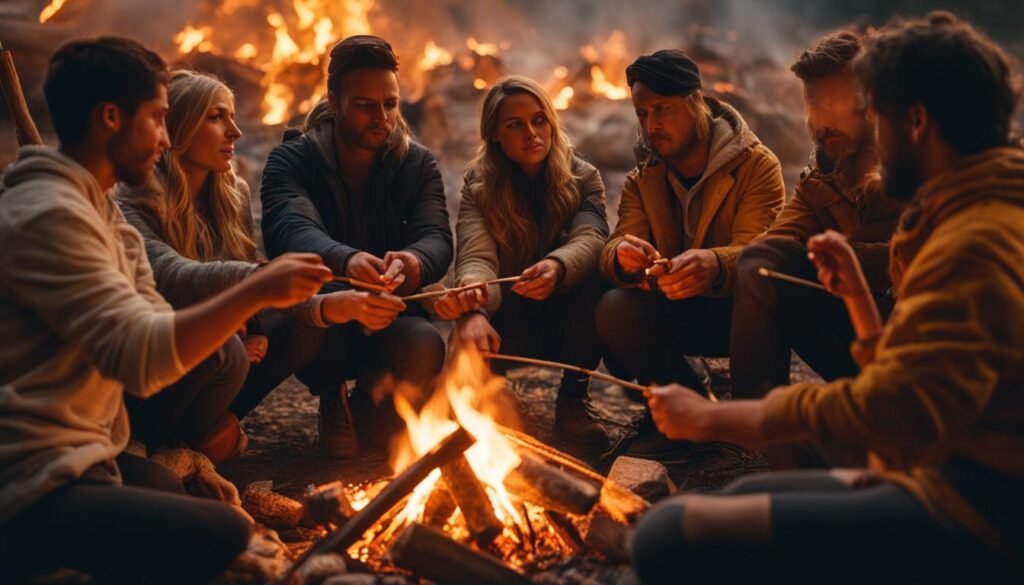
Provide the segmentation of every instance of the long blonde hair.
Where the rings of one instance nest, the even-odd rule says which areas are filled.
[[[503,252],[510,254],[519,263],[523,263],[538,252],[540,246],[550,245],[564,229],[579,207],[581,194],[572,170],[574,153],[570,140],[561,128],[556,110],[551,100],[538,83],[526,77],[512,76],[503,79],[493,86],[484,97],[481,108],[480,134],[481,142],[475,157],[468,165],[467,176],[478,185],[478,202],[488,231]],[[531,237],[535,226],[525,197],[514,192],[512,181],[515,163],[506,156],[497,140],[500,108],[506,98],[517,94],[529,94],[537,100],[552,129],[551,145],[543,172],[544,193],[543,204],[543,216],[537,240]]]
[[[185,70],[172,72],[168,88],[169,111],[166,122],[171,145],[157,164],[157,177],[163,184],[157,196],[141,198],[135,203],[144,205],[159,222],[166,241],[181,255],[199,261],[216,260],[220,249],[216,242],[222,242],[223,250],[231,259],[256,261],[255,244],[251,236],[251,219],[245,199],[249,195],[240,189],[234,172],[210,173],[198,197],[194,201],[189,193],[186,173],[181,162],[184,154],[192,145],[197,131],[219,91],[234,95],[223,82],[208,74]]]

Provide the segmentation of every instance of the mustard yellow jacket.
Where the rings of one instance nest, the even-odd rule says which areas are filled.
[[[905,487],[929,508],[955,520],[989,544],[1021,561],[1021,553],[992,522],[993,513],[984,515],[953,486],[944,470],[952,462],[965,461],[1003,477],[1000,485],[1024,481],[1024,150],[1002,147],[971,156],[921,187],[904,213],[892,241],[892,276],[897,295],[896,307],[876,343],[862,344],[855,353],[864,366],[859,376],[827,383],[807,383],[774,390],[767,398],[764,432],[770,437],[807,430],[820,440],[862,446],[878,455],[889,471],[887,478]],[[1003,518],[1022,514],[1018,496],[1012,509],[995,510]]]
[[[693,196],[703,199],[691,248],[711,248],[723,266],[733,264],[742,247],[767,229],[783,204],[785,189],[780,164],[777,158],[750,130],[738,112],[730,106],[713,98],[706,98],[712,110],[712,151],[704,176],[694,188],[701,190]],[[656,158],[641,164],[627,175],[618,211],[618,223],[602,253],[600,266],[603,275],[619,287],[637,286],[638,282],[624,281],[616,271],[615,249],[626,234],[633,235],[652,243],[664,257],[673,257],[683,252],[683,229],[673,213],[675,194],[668,182],[667,165]],[[725,270],[712,295],[730,295],[734,284],[734,272]]]

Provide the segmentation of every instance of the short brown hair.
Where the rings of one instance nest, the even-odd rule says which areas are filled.
[[[849,69],[852,61],[861,52],[862,44],[859,36],[849,31],[844,31],[828,35],[822,38],[812,47],[802,52],[797,61],[789,68],[799,79],[806,81],[826,77]]]
[[[935,121],[941,136],[961,155],[969,155],[991,148],[1008,144],[1012,120],[1019,96],[1018,83],[1007,56],[1003,49],[968,23],[947,12],[937,11],[920,20],[896,21],[869,38],[865,52],[854,62],[854,69],[873,109],[892,119],[902,119],[912,105],[921,104]]]
[[[44,84],[44,92],[52,124],[60,142],[67,144],[79,144],[86,136],[89,129],[89,116],[98,104],[109,102],[117,105],[129,116],[133,115],[140,104],[156,97],[158,85],[166,85],[168,81],[167,65],[159,55],[132,40],[116,37],[102,37],[93,39],[82,39],[70,41],[58,49],[50,60]]]

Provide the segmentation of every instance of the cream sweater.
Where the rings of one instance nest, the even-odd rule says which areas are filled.
[[[173,310],[156,291],[141,235],[126,223],[119,209],[86,169],[53,148],[25,147],[4,175],[0,187],[0,340],[0,448],[0,525],[53,490],[77,478],[95,464],[112,459],[124,449],[130,434],[122,393],[148,397],[186,373],[175,351]]]

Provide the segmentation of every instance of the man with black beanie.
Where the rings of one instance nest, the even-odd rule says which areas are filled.
[[[629,369],[644,384],[677,380],[699,388],[703,382],[686,361],[685,356],[728,356],[733,282],[724,266],[733,263],[742,247],[770,226],[783,202],[784,189],[780,163],[773,153],[754,135],[735,108],[702,94],[698,65],[681,50],[664,50],[638,58],[626,71],[640,126],[639,165],[627,176],[618,212],[618,224],[602,254],[601,271],[617,288],[605,294],[598,307],[597,320],[599,333],[617,362]],[[644,442],[634,445],[635,455],[645,450]],[[651,438],[658,439],[652,425],[646,425]]]
[[[350,321],[328,329],[327,350],[297,376],[320,398],[319,441],[324,454],[339,457],[354,457],[359,447],[344,380],[356,378],[361,398],[367,398],[373,389],[378,400],[394,388],[415,389],[406,397],[415,403],[441,370],[445,350],[443,340],[419,306],[406,306],[398,297],[442,279],[452,260],[452,239],[442,179],[434,156],[424,147],[414,142],[399,111],[398,60],[389,43],[377,36],[360,35],[346,38],[332,49],[328,72],[328,96],[308,114],[303,133],[294,133],[271,152],[262,178],[263,230],[268,257],[291,251],[316,252],[334,273],[386,287],[392,294],[363,294],[343,319],[326,314],[327,321]],[[391,415],[389,397],[382,403]]]

